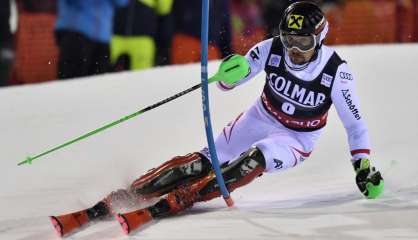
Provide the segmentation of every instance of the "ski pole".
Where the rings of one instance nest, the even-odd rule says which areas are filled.
[[[160,106],[173,100],[189,93],[201,87],[201,83],[193,86],[189,88],[170,97],[160,101],[136,112],[119,119],[87,133],[83,135],[62,144],[44,152],[32,157],[28,156],[25,160],[18,163],[18,166],[25,164],[31,164],[33,160],[38,159],[42,157],[55,151],[65,147],[96,134],[112,127],[126,121],[130,119]],[[216,81],[212,78],[208,81],[210,82]],[[218,75],[217,73],[214,77]]]
[[[160,101],[145,108],[101,127],[69,141],[37,155],[33,157],[29,156],[24,160],[18,163],[18,166],[25,164],[31,164],[33,160],[41,158],[41,157],[72,144],[96,134],[130,119],[164,104],[189,93],[201,87],[203,83],[200,83],[170,97]],[[230,61],[223,61],[220,65],[218,70],[215,75],[208,79],[208,84],[225,79],[232,78],[238,79],[242,78],[248,74],[248,63],[244,57],[239,55],[235,55],[233,59],[229,58]]]

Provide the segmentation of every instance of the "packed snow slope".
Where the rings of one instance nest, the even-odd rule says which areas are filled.
[[[47,216],[66,213],[90,206],[113,190],[124,187],[149,169],[174,156],[198,150],[205,145],[206,140],[203,121],[200,90],[196,91],[89,138],[36,160],[30,165],[16,166],[28,156],[33,156],[179,92],[200,82],[200,64],[158,68],[146,71],[124,73],[0,89],[0,187],[0,239],[41,240],[57,238]],[[245,187],[234,191],[235,208],[228,209],[222,199],[197,204],[194,208],[181,215],[157,221],[128,237],[124,236],[118,223],[112,220],[95,224],[69,237],[69,239],[269,239],[418,239],[418,150],[417,70],[418,44],[341,47],[336,48],[342,57],[347,60],[356,76],[358,94],[362,103],[362,114],[368,123],[372,146],[372,162],[382,173],[386,182],[385,194],[378,200],[368,200],[362,197],[355,184],[344,128],[332,108],[329,122],[311,157],[296,168],[273,174],[266,174]],[[230,92],[222,92],[210,85],[210,99],[214,133],[220,132],[227,123],[249,107],[261,93],[265,74],[261,74],[250,82]],[[215,72],[218,62],[212,62],[209,68],[211,73]]]

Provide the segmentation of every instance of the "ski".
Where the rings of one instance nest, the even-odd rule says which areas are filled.
[[[88,217],[87,210],[82,210],[76,212],[62,215],[54,216],[49,217],[51,222],[55,229],[58,236],[62,238],[70,235],[86,227],[93,222],[95,222],[100,219],[92,219]],[[139,228],[143,225],[153,220],[153,218],[149,210],[145,208],[122,214],[116,214],[115,216],[118,222],[120,223],[124,233],[127,234]]]
[[[189,208],[200,199],[199,191],[215,178],[214,172],[204,177],[177,187],[172,191],[168,193],[160,199],[154,199],[158,202],[154,202],[150,196],[145,197],[141,195],[142,197],[125,195],[125,191],[117,191],[112,193],[111,197],[118,201],[112,202],[110,210],[107,200],[102,200],[92,207],[87,209],[67,214],[56,216],[50,216],[50,220],[56,231],[59,237],[65,237],[86,226],[91,222],[104,219],[108,219],[119,210],[129,210],[124,213],[115,214],[116,219],[120,224],[124,233],[128,234],[138,229],[145,224],[150,222],[154,219],[174,214]],[[139,210],[128,211],[134,207]]]
[[[67,214],[55,216],[49,216],[50,220],[56,231],[59,237],[67,236],[82,228],[86,226],[90,223],[94,221],[105,219],[111,216],[108,209],[106,205],[102,200],[94,206],[90,208],[75,212]]]
[[[138,210],[122,214],[117,214],[116,217],[117,220],[120,224],[124,233],[127,235],[131,232],[138,229],[143,225],[153,220],[153,218],[151,212],[147,209],[140,209]]]
[[[173,201],[174,194],[169,194],[169,195],[161,199],[156,203],[148,207],[124,213],[120,213],[116,215],[116,219],[120,224],[124,233],[127,235],[136,230],[138,230],[144,225],[148,223],[157,218],[164,217],[179,211],[179,209],[176,209],[170,201]]]
[[[157,218],[165,217],[182,211],[187,208],[190,208],[200,197],[198,193],[206,184],[215,178],[214,172],[192,183],[190,183],[180,186],[162,198],[156,203],[148,207],[125,213],[116,214],[116,219],[120,224],[124,233],[128,235],[132,232],[139,229],[142,226]]]
[[[80,227],[84,226],[91,221],[88,216],[86,210],[76,212],[72,213],[58,216],[49,216],[50,220],[54,227],[59,237],[63,237],[66,235],[68,235],[76,230],[82,228]]]

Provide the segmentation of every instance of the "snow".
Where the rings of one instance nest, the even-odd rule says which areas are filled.
[[[66,213],[90,206],[113,190],[124,187],[147,170],[174,156],[197,150],[204,146],[206,141],[202,114],[200,89],[87,139],[33,161],[32,165],[16,166],[28,156],[33,156],[184,90],[200,82],[200,64],[172,66],[144,71],[111,74],[68,81],[58,81],[35,85],[27,85],[0,89],[1,134],[0,141],[0,239],[58,239],[47,216]],[[357,78],[357,88],[362,104],[362,114],[367,121],[373,146],[372,163],[382,172],[386,185],[385,193],[380,199],[368,200],[362,197],[355,184],[345,132],[334,110],[330,114],[328,125],[311,157],[299,167],[274,174],[267,174],[232,194],[236,208],[228,209],[221,198],[207,203],[200,203],[186,213],[157,221],[127,238],[116,221],[100,222],[72,235],[68,239],[286,239],[418,239],[418,152],[415,148],[418,142],[418,115],[416,93],[418,86],[416,71],[417,44],[341,46],[336,49],[349,63]],[[230,92],[221,92],[214,86],[210,86],[211,108],[214,132],[219,132],[228,122],[255,101],[261,91],[265,74],[260,74],[256,79]],[[217,62],[211,62],[209,68],[211,74],[216,70]]]

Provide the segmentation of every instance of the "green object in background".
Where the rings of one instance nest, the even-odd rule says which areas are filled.
[[[148,36],[126,36],[114,35],[111,40],[110,48],[111,56],[111,63],[115,64],[120,56],[123,56],[124,54],[129,55],[130,63],[129,70],[138,70],[143,69],[150,68],[154,66],[156,50],[156,45],[154,39]]]
[[[155,10],[159,16],[160,14],[161,16],[169,14],[171,12],[173,4],[173,0],[137,0],[150,8],[155,9]]]

